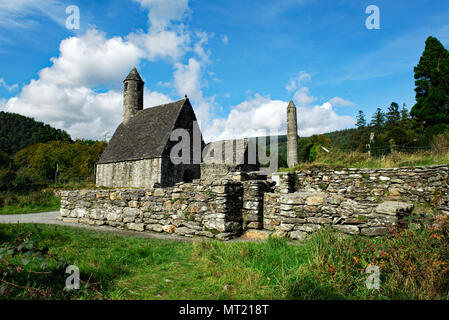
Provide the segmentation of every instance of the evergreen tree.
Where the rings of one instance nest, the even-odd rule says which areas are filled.
[[[439,41],[433,37],[429,37],[426,41],[425,49],[418,64],[414,69],[416,82],[415,80],[416,103],[411,110],[410,115],[419,122],[421,127],[424,128],[435,125],[449,123],[449,53]]]
[[[381,133],[384,127],[385,123],[385,113],[379,108],[377,108],[377,109],[371,120],[371,125],[376,133],[378,134]]]
[[[407,108],[405,102],[400,112],[400,126],[405,129],[407,129],[411,128],[411,120],[410,115]]]
[[[357,128],[365,128],[366,126],[366,121],[364,112],[361,110],[359,110],[358,113],[357,120],[356,124]]]
[[[399,105],[395,102],[393,102],[388,109],[388,111],[386,114],[386,125],[387,129],[391,129],[398,126],[399,122],[401,117],[399,109]]]

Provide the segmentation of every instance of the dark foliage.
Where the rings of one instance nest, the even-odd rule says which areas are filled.
[[[44,143],[50,141],[56,140],[68,142],[72,142],[72,140],[68,133],[62,130],[54,128],[46,124],[34,120],[34,119],[17,114],[4,112],[0,112],[0,150],[11,156],[23,148],[39,143]],[[0,168],[2,163],[2,156],[0,151]]]

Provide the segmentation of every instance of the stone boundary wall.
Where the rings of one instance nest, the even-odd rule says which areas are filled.
[[[330,226],[341,233],[350,234],[359,234],[363,236],[376,236],[383,235],[391,230],[403,225],[402,218],[411,212],[414,207],[412,203],[399,202],[395,201],[387,201],[379,204],[358,202],[340,195],[321,192],[307,192],[303,191],[290,194],[280,194],[280,200],[279,225],[273,228],[279,236],[302,240],[306,234],[317,230],[325,226]]]
[[[303,239],[306,234],[327,226],[346,234],[359,234],[363,236],[373,236],[382,235],[406,223],[402,218],[412,212],[415,202],[430,202],[443,213],[449,214],[448,204],[449,200],[448,188],[449,166],[430,166],[387,169],[332,169],[314,168],[293,173],[274,173],[270,182],[261,174],[235,172],[225,178],[195,180],[191,183],[179,183],[170,188],[58,191],[61,201],[61,216],[64,221],[97,225],[107,225],[122,229],[172,233],[188,237],[198,236],[226,240],[239,236],[246,231],[270,233],[294,239]]]
[[[447,206],[449,201],[448,185],[449,169],[449,165],[439,165],[435,166],[413,167],[378,169],[344,169],[338,170],[315,168],[308,170],[296,171],[297,177],[301,189],[308,190],[312,189],[329,193],[341,195],[346,198],[361,202],[376,203],[391,200],[396,201],[419,202],[432,202],[440,206],[438,208],[449,215],[449,210]]]
[[[180,183],[171,188],[155,189],[82,190],[70,191],[59,191],[58,194],[61,199],[61,214],[63,221],[93,225],[107,225],[121,229],[172,233],[188,237],[200,236],[225,240],[241,235],[243,198],[243,186],[240,182],[229,180],[219,180],[214,182],[198,181],[191,183]]]

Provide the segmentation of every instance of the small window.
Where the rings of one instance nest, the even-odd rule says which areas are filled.
[[[141,91],[142,87],[141,83],[138,83],[136,87],[137,92],[138,91]]]
[[[125,92],[128,88],[128,83],[126,82],[124,86],[124,87]]]

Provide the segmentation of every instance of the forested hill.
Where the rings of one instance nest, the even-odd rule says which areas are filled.
[[[17,114],[5,112],[1,111],[0,114],[0,150],[10,155],[11,155],[24,148],[39,143],[44,143],[50,141],[57,140],[61,141],[72,142],[72,140],[68,133],[63,130],[57,129],[28,117]]]

